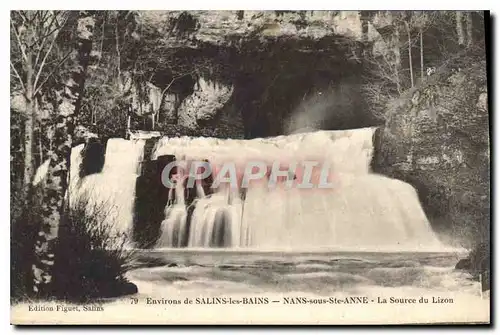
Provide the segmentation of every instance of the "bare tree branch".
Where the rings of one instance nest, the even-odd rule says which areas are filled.
[[[56,33],[52,40],[50,45],[40,65],[34,81],[34,90],[35,92],[38,91],[37,84],[38,82],[43,69],[47,58],[49,54],[50,54],[53,47],[60,31],[60,28]]]
[[[34,86],[36,88],[34,92],[34,95],[37,95],[40,91],[43,86],[48,80],[59,68],[66,60],[71,54],[73,52],[71,51],[69,52],[68,52],[54,68],[45,79],[38,87]]]
[[[28,23],[26,22],[31,21],[27,19],[26,15],[24,15],[23,11],[16,11],[22,19],[23,20],[23,24]]]
[[[38,45],[38,41],[42,41],[41,42],[39,45],[39,49],[36,56],[34,66],[36,69],[36,65],[37,67],[41,55],[43,51],[43,47],[44,47],[46,41],[46,37],[50,36],[50,34],[47,34],[38,39],[36,39]],[[49,23],[48,29],[49,31],[55,19],[55,14],[54,17],[50,24]],[[39,24],[43,26],[44,23]]]
[[[25,91],[25,87],[23,81],[20,76],[18,72],[15,68],[11,60],[10,65],[11,67],[19,81],[23,90],[24,91]]]
[[[25,50],[19,36],[17,31],[11,19],[11,27],[13,32],[15,36],[20,50],[23,58],[26,62],[28,59]]]

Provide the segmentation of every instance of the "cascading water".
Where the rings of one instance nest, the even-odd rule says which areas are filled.
[[[80,179],[79,174],[80,165],[82,161],[81,153],[84,147],[83,143],[73,149],[71,159],[70,202],[76,201],[80,197],[84,196],[89,202],[91,209],[97,207],[106,213],[105,219],[107,224],[112,225],[117,232],[124,233],[129,233],[132,227],[134,198],[136,181],[139,172],[138,170],[142,157],[144,149],[144,140],[109,139],[106,146],[105,161],[102,171],[99,173],[91,174]]]
[[[191,226],[189,232],[189,238],[188,247],[215,247],[219,246],[226,247],[231,247],[244,245],[241,236],[242,201],[235,197],[234,191],[227,189],[199,200],[195,203],[195,207],[191,221]]]
[[[179,182],[169,193],[159,234],[155,233],[157,247],[213,247],[306,250],[321,248],[359,250],[418,250],[422,249],[441,250],[442,246],[432,231],[413,187],[401,181],[370,173],[369,168],[373,150],[372,141],[374,128],[342,131],[320,131],[253,140],[224,140],[212,138],[160,138],[151,153],[151,161],[165,155],[174,155],[177,161],[208,160],[213,167],[229,161],[243,167],[247,161],[285,162],[313,160],[329,164],[334,188],[310,189],[285,188],[282,183],[270,189],[266,180],[254,183],[245,189],[234,189],[223,183],[218,188],[206,190],[197,180],[189,198],[185,183]],[[133,225],[136,180],[140,174],[139,167],[144,155],[145,140],[110,139],[107,144],[105,162],[102,172],[79,178],[78,173],[83,145],[73,148],[72,161],[70,202],[80,194],[87,194],[91,202],[104,203],[109,211],[108,221],[116,223],[118,231],[129,232]]]
[[[169,200],[165,209],[165,219],[162,224],[162,233],[157,243],[159,245],[167,245],[175,247],[181,247],[186,229],[187,217],[187,210],[184,197],[184,189],[182,184],[178,184],[175,188],[170,191]]]
[[[223,186],[214,190],[213,194],[205,195],[198,185],[197,198],[190,204],[186,204],[184,198],[185,186],[180,182],[175,189],[175,202],[167,204],[157,247],[245,247],[263,249],[309,250],[319,248],[341,249],[398,250],[441,249],[441,245],[432,231],[413,187],[401,181],[369,173],[369,167],[373,150],[372,141],[374,128],[342,131],[320,131],[265,139],[243,140],[224,140],[209,138],[163,138],[157,143],[152,158],[171,153],[181,161],[207,159],[213,165],[229,161],[242,165],[251,159],[269,162],[317,160],[328,163],[335,180],[335,187],[328,189],[285,189],[279,186],[270,190],[265,183],[257,183],[246,190],[245,197],[240,197],[242,191]],[[180,243],[187,234],[187,246]],[[189,215],[187,205],[193,212]]]

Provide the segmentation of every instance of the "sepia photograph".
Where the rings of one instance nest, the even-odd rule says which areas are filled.
[[[10,19],[10,323],[16,325],[320,325],[490,325],[490,218],[491,62],[490,11],[375,10],[11,10]]]

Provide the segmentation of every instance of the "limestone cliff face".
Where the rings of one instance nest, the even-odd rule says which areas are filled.
[[[179,107],[178,112],[178,121],[180,125],[193,128],[203,124],[203,122],[213,120],[230,99],[233,92],[233,86],[224,85],[215,81],[212,82],[201,77],[198,81],[195,87],[194,92],[183,101]]]
[[[283,122],[289,118],[290,114],[319,92],[325,96],[333,97],[334,101],[344,100],[337,93],[361,85],[363,65],[363,54],[366,50],[379,52],[387,47],[382,30],[392,22],[391,12],[326,11],[145,11],[139,14],[141,24],[158,37],[157,52],[170,55],[194,77],[193,83],[181,94],[170,89],[165,92],[160,111],[170,128],[174,125],[202,133],[225,120],[237,127],[221,126],[231,132],[215,131],[221,137],[254,137],[278,135],[285,131]],[[325,120],[327,127],[340,129],[373,125],[370,116],[364,115],[363,98],[359,98],[342,106],[335,105],[331,120]],[[171,80],[167,67],[165,74],[160,73],[155,77],[166,84],[154,83],[163,90]]]
[[[257,39],[264,40],[284,37],[297,40],[318,40],[325,37],[336,35],[360,41],[364,38],[362,19],[360,11],[192,11],[188,12],[180,11],[146,11],[141,13],[141,18],[145,24],[158,26],[158,32],[175,45],[197,48],[207,44],[227,47],[240,45],[245,42]],[[158,22],[169,22],[173,25],[157,25]]]
[[[396,102],[388,112],[385,127],[377,134],[376,149],[373,171],[408,181],[416,187],[428,217],[436,230],[445,230],[449,233],[466,241],[477,239],[484,240],[488,233],[490,204],[489,194],[490,184],[489,167],[490,161],[487,95],[486,86],[486,71],[484,62],[478,62],[472,67],[456,72],[446,71],[429,78],[428,81]]]
[[[362,85],[364,52],[382,54],[392,47],[386,36],[391,29],[394,13],[386,11],[163,11],[143,11],[138,14],[139,31],[155,44],[147,47],[150,65],[154,68],[153,73],[148,73],[149,80],[133,86],[129,80],[133,112],[143,117],[149,117],[149,121],[137,121],[141,126],[159,130],[174,126],[194,132],[211,133],[223,119],[237,127],[221,126],[231,132],[215,131],[221,137],[249,137],[278,135],[285,131],[283,122],[289,119],[292,112],[319,93],[332,97],[332,101],[343,101],[342,92]],[[372,118],[364,112],[364,100],[361,96],[351,103],[346,102],[343,106],[335,105],[331,120],[327,120],[318,126],[341,129],[374,125]]]

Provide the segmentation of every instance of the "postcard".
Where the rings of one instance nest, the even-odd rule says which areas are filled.
[[[490,122],[488,85],[490,13],[477,11],[248,11],[110,10],[106,11],[20,10],[10,12],[11,250],[11,324],[18,325],[112,324],[119,325],[278,325],[490,324]]]

